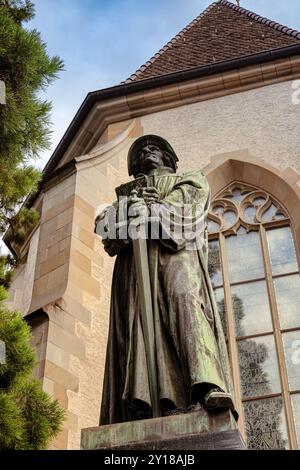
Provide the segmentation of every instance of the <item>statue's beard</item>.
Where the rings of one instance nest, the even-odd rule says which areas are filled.
[[[153,160],[148,160],[148,162],[144,162],[144,164],[142,168],[141,169],[141,173],[148,174],[148,173],[158,169],[163,166],[163,165],[157,162],[151,161]]]

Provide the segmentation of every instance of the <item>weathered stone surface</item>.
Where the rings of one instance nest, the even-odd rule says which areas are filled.
[[[230,411],[226,411],[219,413],[211,413],[202,410],[195,412],[175,415],[161,418],[149,419],[96,427],[82,430],[81,441],[81,448],[84,450],[98,450],[103,449],[128,450],[198,450],[245,449],[245,444],[237,428],[234,420]]]
[[[298,143],[300,136],[299,104],[292,102],[293,94],[299,91],[292,88],[292,80],[234,94],[228,87],[228,95],[202,100],[201,96],[198,103],[181,105],[164,111],[152,112],[138,118],[134,132],[122,143],[97,160],[85,161],[86,168],[44,191],[41,224],[57,217],[69,207],[73,199],[78,196],[89,204],[83,211],[91,216],[93,206],[97,214],[104,203],[109,203],[115,196],[114,188],[125,181],[127,177],[126,154],[134,138],[148,133],[159,134],[170,141],[180,157],[180,173],[189,169],[202,169],[212,161],[217,163],[228,152],[234,153],[236,158],[245,163],[248,151],[264,165],[268,164],[274,167],[273,182],[275,172],[280,176],[280,170],[290,166],[300,172]],[[109,307],[113,261],[104,254],[101,242],[80,224],[69,223],[53,233],[45,233],[42,238],[38,229],[31,241],[26,265],[20,265],[21,272],[15,275],[11,289],[11,309],[21,309],[27,314],[32,299],[31,312],[63,297],[62,308],[79,321],[73,338],[78,338],[81,323],[86,329],[80,338],[86,345],[86,351],[81,355],[81,346],[70,346],[69,336],[59,336],[59,345],[48,340],[46,358],[79,378],[79,388],[76,392],[68,389],[69,407],[78,417],[78,431],[70,430],[68,440],[65,435],[61,435],[59,448],[79,449],[80,429],[98,425],[107,337]],[[258,166],[254,168],[244,165],[241,173],[228,163],[227,167],[222,166],[221,171],[212,170],[210,183],[213,195],[225,188],[232,178],[249,183],[264,187],[268,181],[265,170]],[[71,256],[76,250],[101,267],[100,273],[95,276],[101,287],[101,298],[97,299],[69,277],[69,268],[74,262]],[[35,268],[59,253],[65,250],[70,250],[70,262],[36,279],[33,294],[32,289]],[[108,142],[125,127],[122,121],[109,125],[106,131]],[[300,218],[297,207],[289,213],[293,219],[296,237],[300,243]],[[181,99],[177,83],[164,90],[164,98],[168,93]],[[281,202],[287,193],[284,186],[279,188],[277,181],[274,194]],[[45,376],[43,388],[54,395],[54,382]],[[263,73],[267,79],[273,64],[262,65]],[[110,164],[110,158],[115,166],[115,155],[118,155],[119,169]],[[80,267],[85,273],[86,262]],[[87,232],[79,232],[79,227]],[[232,77],[228,76],[229,83]]]

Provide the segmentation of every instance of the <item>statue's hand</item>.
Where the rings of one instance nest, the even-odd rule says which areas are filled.
[[[146,218],[149,214],[149,210],[146,203],[143,198],[139,198],[137,195],[137,191],[133,190],[129,198],[129,207],[128,214],[129,220],[135,218]]]
[[[159,193],[155,187],[148,187],[143,189],[143,198],[147,205],[158,202],[159,200]]]
[[[112,218],[113,218],[116,213],[116,203],[114,203],[114,204],[106,206],[98,215],[95,220],[95,225],[94,232],[103,237],[103,234],[109,230],[109,224],[110,214]]]
[[[102,242],[104,246],[105,251],[112,257],[116,255],[131,243],[130,239],[103,239]]]

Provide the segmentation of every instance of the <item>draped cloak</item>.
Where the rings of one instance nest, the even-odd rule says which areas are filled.
[[[200,399],[199,392],[202,386],[209,384],[232,394],[231,378],[226,345],[217,306],[208,272],[208,249],[206,223],[202,232],[197,231],[187,240],[184,233],[179,236],[174,236],[174,226],[181,223],[180,217],[169,227],[170,237],[147,241],[155,332],[155,349],[158,383],[158,398],[162,410],[185,410]],[[140,309],[132,243],[127,243],[117,254],[112,281],[110,320],[100,419],[100,424],[108,424],[133,420],[152,416],[145,350],[140,315]],[[151,184],[157,188],[160,196],[159,203],[153,205],[155,215],[159,217],[162,229],[165,223],[165,213],[186,205],[190,208],[189,217],[182,223],[193,225],[198,219],[206,220],[210,201],[210,190],[206,179],[200,171],[192,171],[179,176],[175,174],[155,177]],[[117,253],[111,249],[115,241],[107,239],[104,244],[107,252],[112,256]],[[194,249],[190,249],[190,242],[194,243]]]

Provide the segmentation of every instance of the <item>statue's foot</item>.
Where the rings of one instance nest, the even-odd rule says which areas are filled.
[[[228,409],[232,410],[233,411],[235,410],[234,405],[232,398],[230,394],[219,390],[212,390],[204,396],[204,405],[207,410]]]

